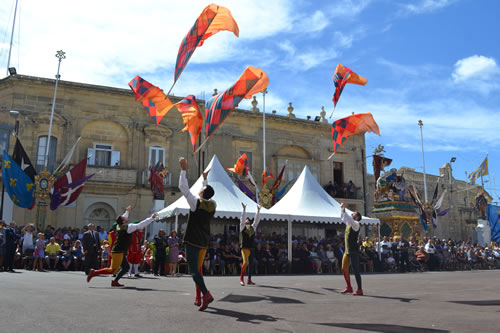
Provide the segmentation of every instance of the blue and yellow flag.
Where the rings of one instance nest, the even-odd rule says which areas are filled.
[[[499,206],[488,204],[487,209],[487,214],[490,226],[491,234],[491,241],[496,242],[500,242],[500,206]]]
[[[2,174],[2,179],[6,190],[14,204],[25,209],[31,207],[35,198],[35,186],[33,182],[30,178],[12,158],[4,151],[3,157]]]
[[[482,176],[488,175],[488,157],[485,158],[485,159],[477,169],[470,174],[469,175],[468,177],[471,183],[474,184],[477,178],[479,178]]]

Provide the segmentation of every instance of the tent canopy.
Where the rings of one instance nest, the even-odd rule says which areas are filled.
[[[247,205],[246,209],[248,217],[252,217],[256,214],[257,204],[241,191],[232,181],[216,156],[215,154],[205,170],[210,170],[207,177],[208,184],[214,188],[215,193],[213,198],[217,204],[215,218],[240,218],[242,211],[242,202]],[[164,219],[178,215],[187,215],[190,210],[189,204],[184,196],[183,196],[167,207],[158,212],[160,219]],[[193,194],[199,194],[203,181],[202,174],[190,189]],[[268,211],[263,207],[260,214]]]
[[[341,223],[341,209],[340,204],[327,193],[316,180],[306,165],[302,172],[292,187],[284,197],[264,214],[261,214],[261,218],[270,219],[288,220],[304,222]],[[361,224],[377,224],[381,222],[377,219],[362,217]],[[350,214],[353,211],[346,209]]]

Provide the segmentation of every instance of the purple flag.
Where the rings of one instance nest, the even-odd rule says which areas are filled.
[[[238,186],[242,192],[243,192],[251,199],[256,202],[256,197],[254,193],[240,180],[236,178]]]

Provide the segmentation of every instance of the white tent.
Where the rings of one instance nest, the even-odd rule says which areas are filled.
[[[290,220],[300,222],[340,223],[341,223],[341,211],[340,204],[326,192],[316,180],[306,165],[302,172],[292,187],[282,199],[270,209],[265,216],[266,219],[273,219]],[[377,219],[363,217],[360,224],[377,224],[381,222]]]
[[[327,193],[316,180],[306,165],[302,172],[292,187],[284,197],[267,212],[267,214],[262,214],[262,219],[280,220],[284,220],[288,221],[288,257],[291,262],[292,255],[292,221],[302,222],[306,221],[310,222],[331,223],[341,223],[341,211],[340,204]],[[380,224],[379,220],[366,217],[362,217],[361,224]],[[345,209],[350,213],[352,211]]]
[[[210,170],[207,177],[208,184],[214,188],[215,193],[213,198],[217,204],[215,218],[240,218],[242,210],[242,202],[248,205],[246,209],[249,217],[254,217],[258,205],[253,201],[236,186],[232,181],[216,156],[215,154],[205,170]],[[177,220],[179,215],[187,215],[190,209],[186,198],[183,196],[167,207],[158,212],[160,219],[176,216],[176,231],[178,222]],[[203,176],[200,176],[193,186],[190,188],[191,192],[198,194],[202,186]],[[261,214],[268,212],[263,207]]]

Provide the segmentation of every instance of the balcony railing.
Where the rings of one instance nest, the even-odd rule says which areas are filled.
[[[135,184],[137,180],[137,171],[134,169],[127,169],[119,167],[103,167],[87,166],[86,174],[89,175],[94,173],[95,174],[89,181],[103,182],[108,183]]]

